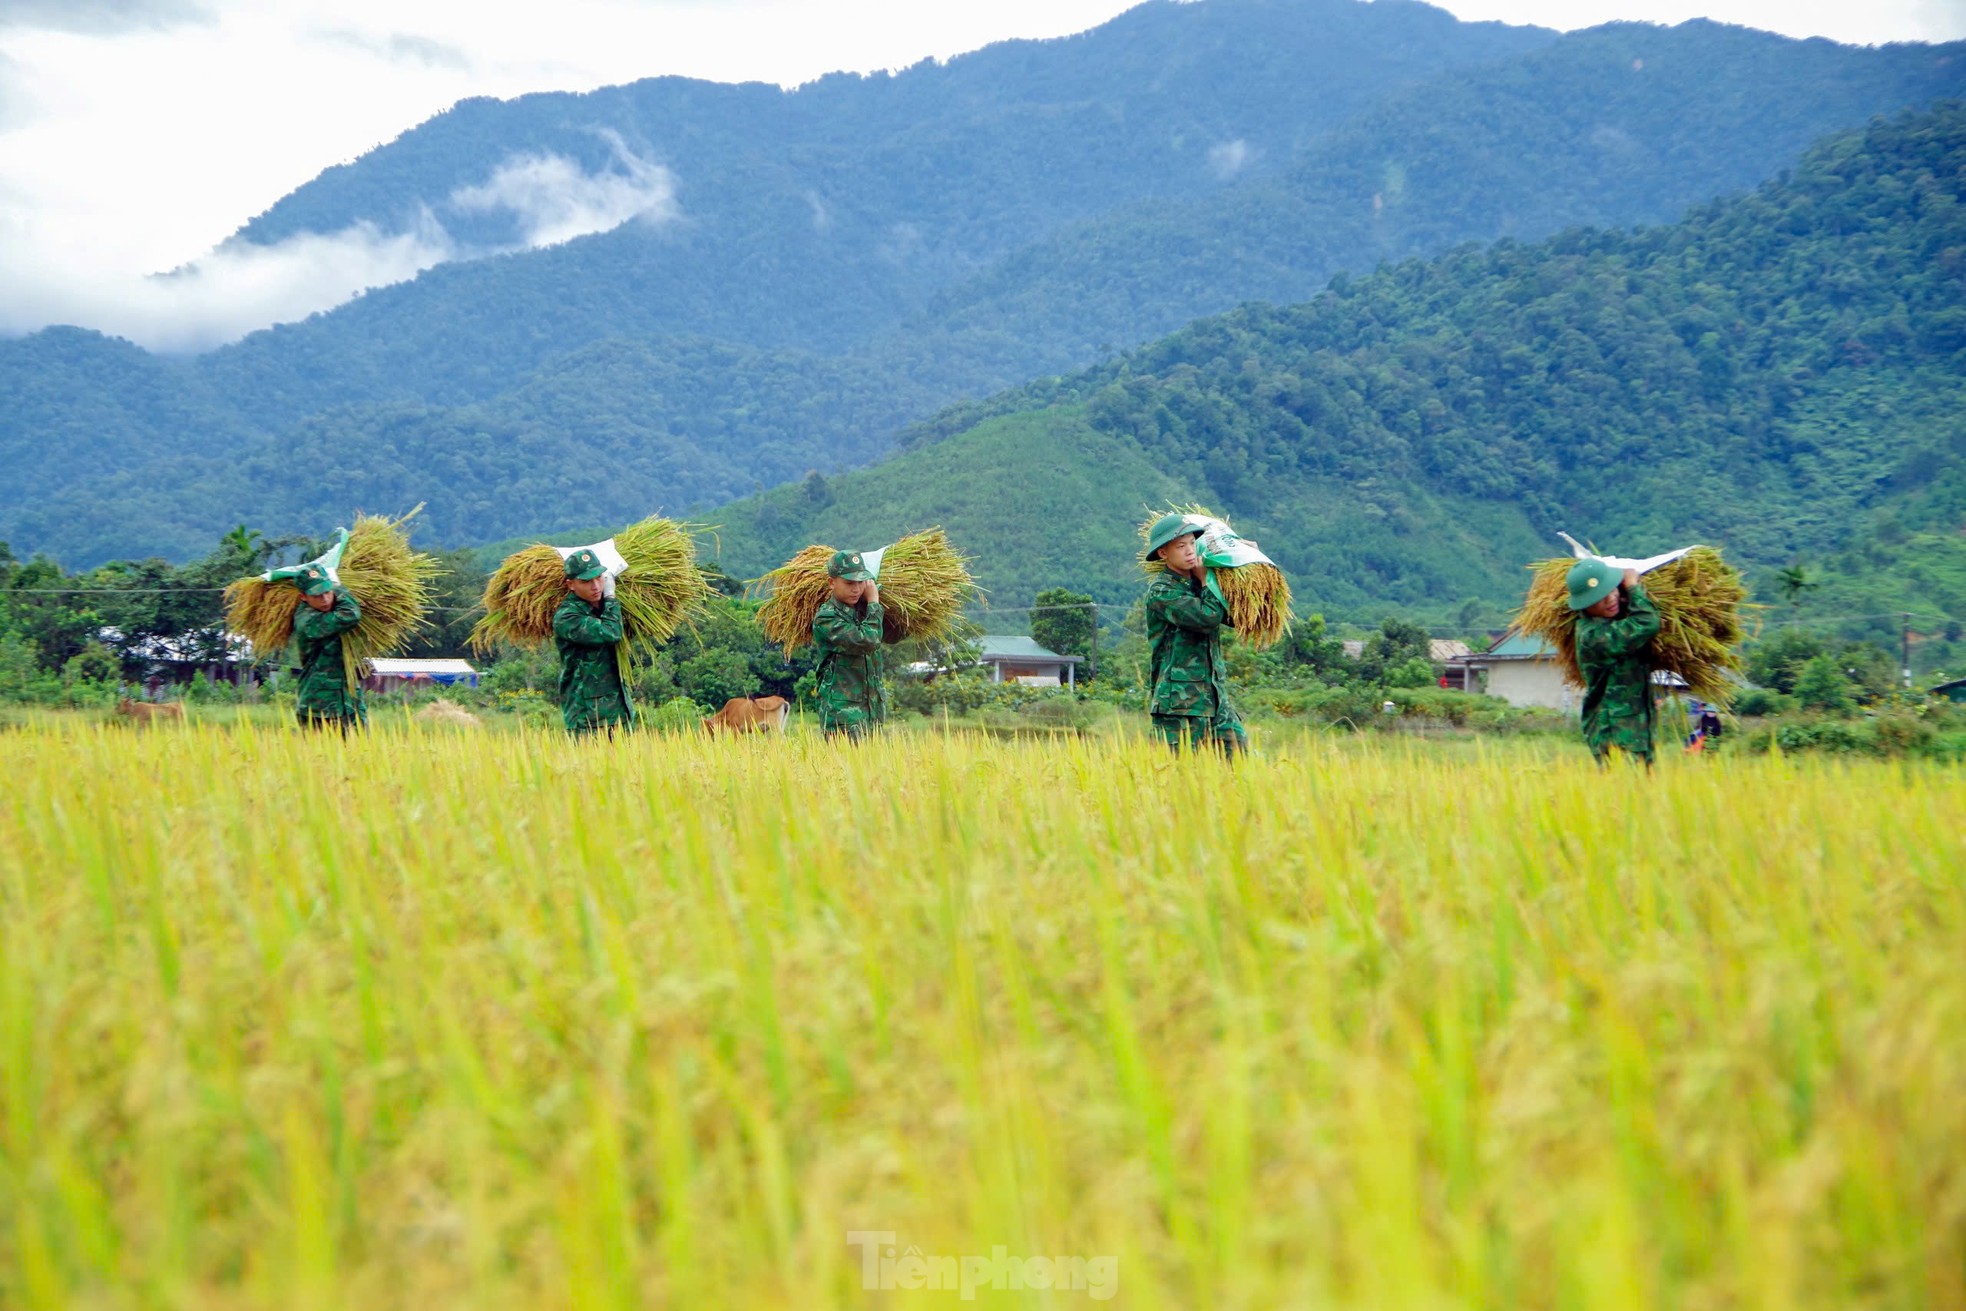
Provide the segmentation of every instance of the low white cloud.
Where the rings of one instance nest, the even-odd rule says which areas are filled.
[[[32,105],[22,86],[22,72],[18,64],[0,51],[0,133],[31,120]]]
[[[1209,150],[1208,159],[1210,167],[1219,179],[1227,180],[1241,172],[1255,156],[1255,151],[1246,140],[1238,139],[1216,145]]]
[[[616,140],[612,165],[591,175],[567,157],[548,154],[508,157],[485,182],[456,189],[443,203],[450,208],[473,212],[510,211],[520,227],[521,241],[508,247],[471,247],[460,244],[427,205],[407,230],[389,232],[366,220],[331,234],[305,233],[265,246],[236,239],[178,270],[150,277],[89,276],[14,257],[11,244],[0,240],[0,333],[23,333],[54,322],[85,325],[160,352],[180,353],[207,350],[269,325],[300,320],[376,288],[404,281],[444,261],[555,245],[637,220],[663,222],[676,217],[675,182],[670,171],[627,150]]]
[[[409,232],[387,234],[364,222],[332,235],[303,234],[269,247],[233,241],[195,263],[169,274],[136,278],[113,276],[95,279],[34,267],[0,266],[0,332],[25,332],[53,322],[81,324],[162,352],[193,352],[212,348],[270,324],[292,321],[344,302],[367,289],[405,280],[453,255],[453,248],[434,221]]]
[[[834,222],[831,211],[821,196],[816,191],[806,190],[804,196],[810,208],[813,230],[823,233],[830,230]]]
[[[211,22],[213,13],[197,0],[0,0],[0,27],[14,26],[83,33],[111,33],[135,29],[160,29],[187,22]]]
[[[613,149],[613,166],[594,174],[585,173],[576,162],[558,154],[531,154],[510,158],[499,166],[486,183],[457,189],[450,197],[450,207],[467,212],[510,210],[522,224],[525,245],[536,248],[560,244],[578,237],[612,229],[635,219],[661,222],[676,216],[674,177],[667,168],[635,156],[614,134],[606,134]]]
[[[445,69],[468,73],[473,66],[469,55],[458,45],[425,36],[399,32],[372,34],[345,28],[323,29],[318,35],[322,41],[337,44],[394,63],[414,65],[432,69]]]

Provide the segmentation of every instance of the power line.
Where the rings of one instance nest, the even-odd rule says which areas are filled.
[[[1867,614],[1835,613],[1824,615],[1776,617],[1770,622],[1772,627],[1795,627],[1882,620],[1900,621],[1907,614],[1919,623],[1966,622],[1966,618],[1935,611],[1896,610]],[[107,587],[89,586],[50,588],[21,588],[0,586],[0,597],[26,595],[178,595],[223,593],[224,586]],[[984,616],[1062,612],[1121,608],[1121,603],[1086,602],[1022,607],[989,605],[980,612]],[[425,607],[429,611],[445,613],[468,613],[482,609],[481,605],[459,606],[433,606]],[[1465,627],[1434,626],[1427,629],[1430,635],[1454,635],[1471,630]]]

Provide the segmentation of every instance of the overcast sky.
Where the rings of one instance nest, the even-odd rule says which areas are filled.
[[[269,256],[208,256],[217,241],[327,166],[359,155],[465,96],[585,89],[663,73],[796,84],[832,70],[896,68],[1011,37],[1055,36],[1088,28],[1131,6],[1128,0],[562,0],[524,5],[488,0],[0,0],[0,333],[76,321],[168,349],[199,348],[337,302],[367,282],[405,276],[453,254],[442,233],[350,233]],[[1671,22],[1701,16],[1787,33],[1861,43],[1966,39],[1966,0],[1444,0],[1456,15],[1572,29],[1618,18]],[[513,207],[541,243],[639,215],[661,217],[669,200],[666,174],[631,159],[606,180],[558,176],[553,161],[518,161],[472,201]],[[201,275],[160,284],[143,275],[196,262]]]

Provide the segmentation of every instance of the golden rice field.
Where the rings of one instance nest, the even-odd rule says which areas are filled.
[[[555,734],[422,731],[389,719],[364,739],[211,722],[145,732],[55,722],[0,734],[0,1306],[12,1308],[907,1307],[983,1303],[1060,1307],[1935,1308],[1966,1306],[1966,770],[1784,759],[1668,761],[1657,777],[1596,774],[1576,750],[1295,739],[1231,772],[1115,738],[1030,743],[900,734],[858,751],[817,740],[569,742]]]

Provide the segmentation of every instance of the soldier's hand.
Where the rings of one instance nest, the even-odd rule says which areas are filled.
[[[612,599],[616,596],[615,579],[612,573],[602,574],[602,595],[604,599]]]
[[[1640,575],[1636,568],[1627,568],[1624,574],[1623,581],[1623,585],[1628,588],[1638,585],[1640,581]]]
[[[870,604],[878,604],[880,600],[878,586],[876,582],[870,580],[863,583],[862,600]]]

